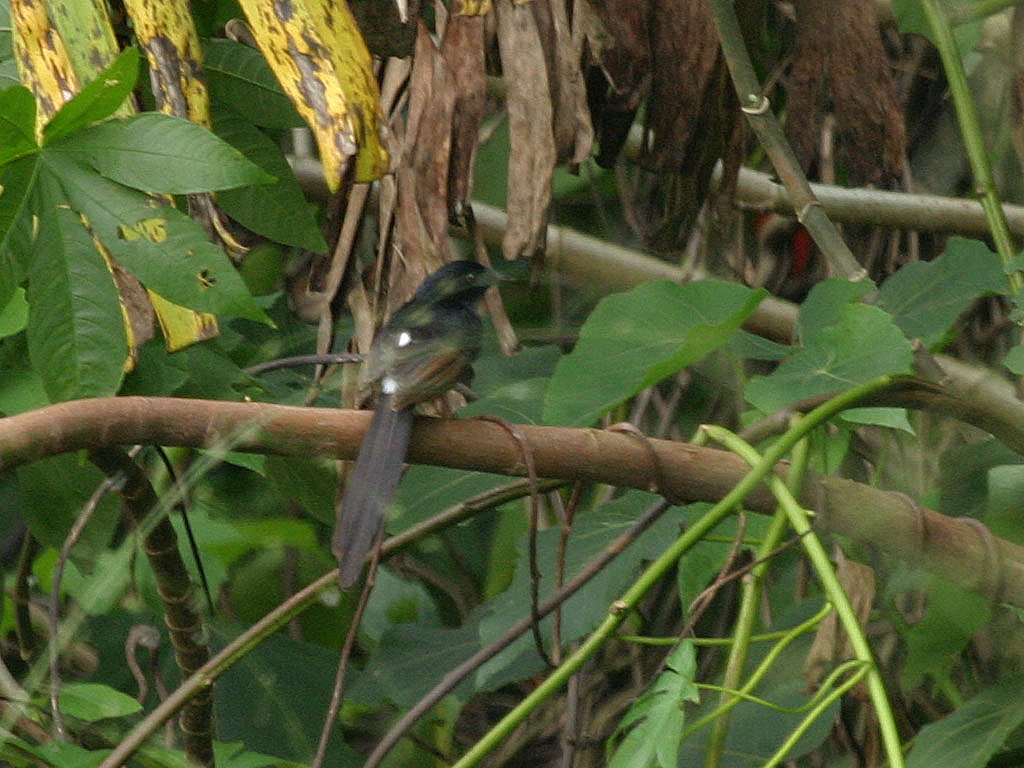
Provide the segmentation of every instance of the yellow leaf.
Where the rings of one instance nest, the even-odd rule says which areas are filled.
[[[21,80],[33,92],[38,104],[36,130],[41,134],[42,128],[64,104],[79,91],[78,81],[63,40],[56,28],[52,25],[42,0],[10,0],[14,49]]]
[[[80,83],[89,83],[112,63],[119,53],[105,0],[48,0],[46,4],[49,16],[64,42],[73,68]],[[125,102],[116,114],[127,116],[134,111],[131,103]]]
[[[162,331],[168,351],[173,352],[200,341],[216,337],[219,332],[216,317],[212,314],[195,311],[170,302],[152,291],[148,291],[149,296]]]
[[[461,8],[458,14],[466,16],[485,16],[492,10],[492,4],[491,0],[461,0]]]
[[[379,90],[371,68],[370,55],[348,7],[343,1],[313,0],[291,0],[271,3],[264,0],[239,0],[257,43],[281,84],[311,128],[317,140],[328,186],[333,191],[338,189],[351,157],[355,158],[355,181],[364,183],[379,178],[388,170],[388,154],[381,141],[381,112]]]
[[[136,35],[146,53],[150,66],[158,108],[163,112],[188,119],[207,128],[211,127],[208,92],[202,76],[202,59],[198,36],[190,12],[188,0],[125,0],[125,5],[134,25]]]

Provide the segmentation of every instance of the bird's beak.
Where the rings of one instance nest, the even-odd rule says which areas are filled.
[[[484,274],[487,285],[497,285],[504,282],[508,282],[514,280],[512,276],[504,274],[493,269],[489,268]]]

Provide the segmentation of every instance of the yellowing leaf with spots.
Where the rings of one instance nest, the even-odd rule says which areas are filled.
[[[198,312],[173,303],[150,290],[148,294],[164,337],[166,347],[169,352],[177,351],[197,342],[216,337],[219,332],[216,316],[208,313]]]
[[[187,0],[126,0],[125,4],[140,42],[147,55],[156,98],[160,111],[188,119],[207,128],[211,126],[207,88],[202,75],[202,59],[198,35],[194,25]]]
[[[355,161],[355,181],[372,181],[387,172],[388,155],[381,141],[381,114],[379,90],[372,72],[370,55],[346,3],[323,0],[281,0],[271,3],[264,0],[239,0],[257,43],[284,89],[316,136],[327,182],[332,191],[337,189],[351,159]]]
[[[13,33],[13,45],[21,80],[33,93],[39,106],[37,113],[37,131],[41,132],[43,126],[79,89],[78,80],[62,38],[49,19],[45,5],[41,0],[11,0],[10,5]]]

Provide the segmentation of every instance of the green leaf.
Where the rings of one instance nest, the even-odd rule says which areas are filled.
[[[242,740],[250,750],[258,750],[296,761],[307,761],[316,750],[322,713],[330,703],[331,686],[337,661],[337,650],[309,642],[300,642],[278,634],[268,638],[241,658],[228,673],[218,680],[214,706],[218,732]],[[344,768],[361,764],[343,739],[333,739],[324,764]],[[345,690],[353,691],[366,676],[359,669],[350,669]],[[244,627],[231,626],[229,635],[218,638],[220,645],[239,634]]]
[[[747,542],[756,541],[767,534],[771,518],[751,514],[741,527],[736,517],[727,517],[715,527],[714,532],[682,556],[678,564],[677,581],[680,606],[685,616],[692,603],[721,572],[731,556],[734,556],[735,541],[742,531]],[[712,508],[710,503],[695,503],[687,506],[683,511],[682,527],[690,527]]]
[[[904,265],[883,284],[874,303],[891,314],[895,322],[909,338],[920,338],[932,349],[945,338],[954,322],[979,296],[1004,292],[1007,285],[997,257],[980,241],[951,237],[943,254],[931,262],[915,262]]]
[[[79,456],[71,453],[41,459],[19,467],[17,471],[19,487],[25,503],[22,508],[27,523],[32,533],[41,543],[59,550],[78,514],[104,479],[103,473]],[[82,572],[89,573],[108,543],[119,518],[120,504],[116,496],[108,494],[102,500],[72,551],[72,559]]]
[[[307,512],[320,521],[333,525],[335,517],[335,497],[337,493],[338,477],[331,461],[278,456],[266,456],[264,466],[265,476],[283,495],[298,502]]]
[[[987,510],[983,521],[995,536],[1006,539],[1019,545],[1024,544],[1024,533],[1021,529],[1020,520],[1020,501],[1024,496],[1024,465],[1003,465],[989,469],[987,480],[988,497]]]
[[[735,357],[747,360],[776,361],[781,360],[788,356],[792,350],[790,345],[778,343],[754,334],[739,329],[734,335],[730,341],[729,347]]]
[[[0,59],[0,89],[12,87],[21,87],[20,76],[17,69],[16,61],[12,58]],[[0,36],[2,36],[2,31],[0,31]]]
[[[653,684],[630,708],[616,730],[616,736],[628,730],[608,764],[612,768],[644,768],[655,765],[661,768],[675,768],[678,763],[678,751],[685,719],[683,707],[685,702],[699,701],[699,692],[694,681],[696,670],[696,651],[691,640],[685,639],[666,661],[666,667]]]
[[[473,626],[469,625],[453,629],[432,627],[411,623],[402,623],[385,630],[373,660],[374,675],[388,697],[401,707],[409,707],[436,685],[439,671],[452,669],[479,649],[480,643]],[[469,684],[467,679],[456,690],[456,695],[464,695]]]
[[[970,592],[954,582],[936,577],[929,582],[927,593],[928,612],[922,620],[903,632],[907,650],[907,659],[903,672],[903,684],[909,687],[917,684],[924,675],[941,674],[950,667],[955,657],[965,649],[975,634],[991,617],[991,609],[984,597]]]
[[[5,59],[13,56],[12,35],[12,24],[9,6],[9,2],[0,2],[0,59]]]
[[[30,156],[19,159],[0,169],[0,304],[6,304],[24,279],[35,245],[36,233],[33,223],[33,198],[37,180],[38,156]]]
[[[40,764],[50,766],[60,766],[60,768],[97,768],[105,757],[110,753],[110,749],[89,750],[76,743],[64,742],[57,740],[52,740],[37,747],[36,752],[42,760]]]
[[[286,129],[305,125],[261,53],[252,47],[226,39],[208,39],[203,42],[204,67],[213,103],[223,104],[239,114],[250,116],[254,123],[272,129]]]
[[[838,323],[845,306],[862,298],[873,289],[873,284],[866,280],[855,282],[836,278],[823,281],[814,286],[800,308],[797,336],[803,344],[807,344],[822,330]]]
[[[138,77],[140,57],[137,48],[127,48],[102,72],[60,109],[43,129],[44,146],[71,134],[90,124],[103,120],[116,112],[133,90]]]
[[[996,467],[1024,463],[1024,457],[993,438],[951,447],[940,455],[938,479],[940,496],[937,509],[944,514],[953,517],[967,516],[980,517],[984,512],[988,503],[989,483],[989,471]]]
[[[36,110],[36,103],[31,91],[21,86],[16,86],[0,91],[0,167],[17,158],[38,150],[34,130]]]
[[[935,766],[955,766],[959,768],[982,768],[987,765],[1008,738],[1024,721],[1024,677],[1017,675],[983,691],[945,717],[923,727],[916,735],[906,763],[907,768],[931,768]]]
[[[108,120],[51,143],[47,148],[50,152],[69,153],[88,164],[105,177],[130,187],[151,193],[188,194],[273,182],[274,178],[249,161],[239,152],[202,127],[188,120],[158,113],[145,113],[127,118]]]
[[[931,27],[923,10],[921,0],[893,0],[892,5],[893,16],[898,30],[903,34],[920,34],[934,43]],[[953,26],[953,34],[959,56],[963,58],[973,51],[981,35],[983,18],[967,23]],[[947,9],[964,8],[977,0],[947,0],[937,12],[946,13]]]
[[[489,395],[471,403],[459,410],[460,417],[488,416],[502,418],[515,423],[537,424],[541,416],[541,406],[549,384],[549,377],[510,382],[507,386],[492,391]]]
[[[843,391],[884,374],[909,373],[913,357],[909,341],[895,325],[889,315],[876,307],[859,304],[847,304],[842,309],[838,323],[817,331],[809,341],[770,375],[752,378],[747,385],[746,396],[750,403],[764,412],[770,413],[799,400]]]
[[[12,335],[21,331],[26,327],[28,316],[28,306],[23,289],[18,288],[6,305],[0,311],[0,337]]]
[[[143,707],[137,700],[109,686],[93,683],[69,683],[63,685],[60,690],[59,701],[62,713],[89,722],[94,722],[102,719],[125,716],[141,711]]]
[[[638,392],[702,358],[725,343],[766,294],[729,283],[709,281],[680,285],[665,280],[643,285],[629,292],[610,296],[600,302],[581,330],[579,340],[573,352],[560,360],[549,385],[545,403],[544,418],[545,423],[573,426],[591,424],[601,415]]]
[[[299,768],[299,764],[270,755],[247,750],[242,741],[227,743],[217,741],[214,745],[215,765],[219,768]]]
[[[913,435],[915,431],[909,422],[906,409],[885,407],[864,407],[847,409],[841,415],[842,420],[857,425],[872,425],[901,430]]]
[[[567,645],[594,629],[607,612],[607,607],[635,577],[642,560],[655,558],[676,538],[686,510],[672,508],[638,538],[627,551],[614,560],[568,600],[562,615],[561,640]],[[564,581],[569,580],[616,538],[631,526],[656,497],[640,491],[629,491],[621,497],[603,505],[577,520],[565,554]],[[518,543],[519,556],[513,581],[509,588],[490,603],[490,614],[480,622],[479,630],[483,644],[492,642],[520,617],[530,612],[531,579],[525,535]],[[512,679],[535,673],[539,668],[531,637],[524,637],[481,667],[477,677],[479,687],[492,689]],[[538,563],[542,576],[539,588],[540,599],[544,600],[554,591],[560,532],[557,528],[539,532],[537,539]],[[550,618],[542,622],[541,634],[550,642]]]
[[[85,397],[107,396],[116,393],[121,381],[128,352],[123,318],[113,277],[78,215],[54,200],[55,189],[43,194],[37,248],[31,267],[29,287],[28,346],[33,366],[42,379],[48,395],[53,402]]]
[[[86,215],[95,233],[110,250],[116,260],[130,271],[146,286],[171,301],[198,310],[267,322],[265,312],[249,293],[241,278],[222,251],[210,242],[201,226],[177,210],[140,193],[107,180],[65,156],[46,158],[49,172],[58,178],[73,209]]]
[[[247,228],[272,240],[318,253],[326,253],[328,248],[310,208],[279,146],[242,117],[214,109],[214,129],[217,135],[277,180],[274,184],[244,187],[220,192],[218,202],[225,212]]]
[[[0,339],[0,369],[5,373],[0,379],[0,414],[8,416],[43,407],[50,404],[41,380],[36,372],[32,369],[28,353],[26,334],[17,334],[10,337]]]
[[[1003,365],[1012,373],[1019,375],[1024,374],[1024,345],[1016,345],[1009,350],[1004,358]]]

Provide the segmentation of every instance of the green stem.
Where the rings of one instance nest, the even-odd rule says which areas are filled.
[[[733,697],[685,727],[681,735],[682,741],[709,723],[715,721],[749,696],[751,691],[759,684],[784,650],[794,641],[805,633],[815,630],[834,608],[827,602],[814,616],[785,633],[784,637],[769,651],[741,688],[733,691]]]
[[[773,768],[780,764],[810,727],[829,707],[862,679],[871,669],[867,666],[861,666],[850,678],[834,689],[818,703],[814,707],[801,722],[789,735],[773,756],[765,763],[763,768]]]
[[[785,511],[795,532],[802,537],[802,543],[826,595],[833,606],[848,637],[856,658],[870,665],[867,684],[876,714],[891,768],[903,768],[902,748],[893,715],[879,670],[875,664],[869,645],[847,596],[835,573],[824,547],[812,529],[807,511],[800,506],[784,483],[776,475],[767,479],[771,489]],[[708,426],[707,430],[711,437],[725,445],[753,466],[759,466],[763,460],[751,446],[724,428]]]
[[[1004,268],[1007,272],[1011,295],[1019,311],[1021,292],[1024,287],[1024,275],[1013,266],[1015,249],[1007,222],[995,184],[976,109],[949,22],[935,0],[921,0],[921,5],[932,32],[932,37],[939,52],[948,81],[962,136],[975,183],[997,252]]]
[[[613,604],[608,615],[591,635],[536,689],[515,707],[456,762],[452,768],[466,768],[476,764],[485,756],[538,706],[563,686],[568,680],[612,635],[643,596],[671,569],[675,567],[679,558],[708,533],[741,502],[774,468],[777,463],[800,440],[816,427],[824,423],[841,411],[890,386],[894,379],[890,376],[882,376],[840,394],[815,409],[768,448],[761,460],[726,496],[695,523],[649,566],[629,590]]]
[[[696,687],[703,690],[709,690],[722,693],[728,693],[732,696],[770,709],[777,712],[788,714],[799,714],[816,708],[822,699],[830,697],[837,680],[851,670],[858,670],[857,675],[862,676],[866,666],[860,661],[852,660],[844,663],[835,669],[820,685],[818,689],[810,699],[798,707],[784,707],[768,700],[753,695],[747,692],[755,686],[748,683],[743,689],[735,690],[725,688],[717,685],[704,683],[696,683]],[[828,603],[816,618],[823,617],[831,612],[831,607]],[[713,719],[708,716],[707,720]]]
[[[768,568],[767,560],[780,543],[787,529],[787,517],[781,506],[776,512],[770,526],[754,557],[761,563],[751,571],[750,577],[743,582],[741,602],[733,634],[736,641],[731,645],[722,685],[725,689],[736,689],[742,676],[753,634],[753,629],[763,592],[764,581]],[[727,709],[720,718],[716,719],[711,733],[704,763],[706,768],[718,768],[725,748],[730,722],[729,714]],[[791,489],[798,490],[806,465],[807,453],[805,440],[797,444],[798,453],[786,482]],[[733,696],[726,690],[720,696],[720,706],[728,703]]]

